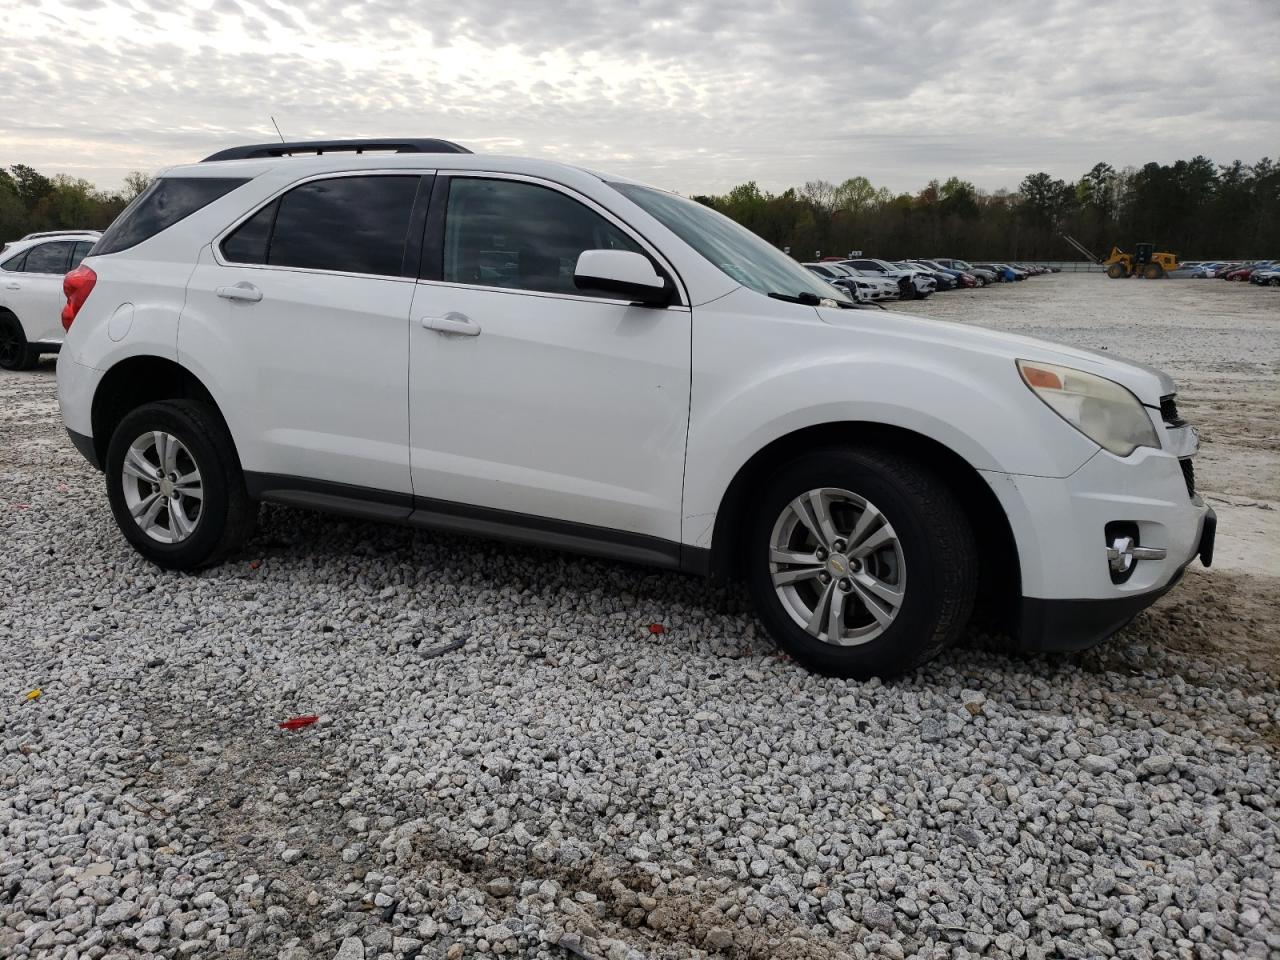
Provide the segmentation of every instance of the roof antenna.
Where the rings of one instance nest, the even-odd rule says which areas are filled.
[[[274,118],[274,116],[270,116],[271,121],[276,130],[278,135],[280,138],[282,143],[286,142],[284,137],[279,127]]]

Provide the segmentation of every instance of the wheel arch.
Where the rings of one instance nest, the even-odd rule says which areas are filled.
[[[105,463],[108,446],[117,426],[129,412],[146,403],[163,400],[186,399],[198,400],[208,404],[221,416],[221,411],[211,393],[200,379],[176,361],[159,356],[143,354],[131,356],[116,363],[103,375],[94,392],[91,408],[91,424],[94,449],[100,463]]]
[[[781,464],[803,452],[821,446],[841,444],[877,448],[911,458],[934,471],[956,493],[973,526],[980,549],[979,605],[997,612],[1012,611],[1021,592],[1021,570],[1018,547],[1009,518],[992,488],[965,458],[938,441],[907,428],[880,423],[855,421],[819,424],[799,429],[771,441],[739,468],[723,494],[713,527],[708,572],[718,580],[735,579],[740,576],[742,522],[754,490]]]

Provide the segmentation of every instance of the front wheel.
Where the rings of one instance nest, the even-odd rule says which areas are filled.
[[[1122,264],[1118,263],[1112,263],[1107,269],[1106,273],[1108,277],[1113,279],[1124,278],[1128,276],[1128,272]]]
[[[105,465],[108,498],[119,528],[134,548],[152,562],[166,569],[195,570],[215,563],[240,544],[252,529],[256,511],[247,493],[231,437],[217,412],[206,404],[186,399],[145,404],[125,416],[111,437]]]
[[[972,611],[978,576],[977,548],[972,529],[958,501],[942,481],[914,460],[886,451],[833,447],[805,455],[780,467],[765,484],[748,525],[747,581],[760,616],[778,645],[808,669],[834,676],[861,678],[902,674],[933,658],[962,632]]]

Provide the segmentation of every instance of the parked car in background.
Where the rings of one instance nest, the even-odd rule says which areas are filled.
[[[890,300],[896,300],[901,298],[897,282],[878,274],[866,274],[842,263],[823,262],[819,265],[846,279],[843,288],[857,290],[859,300],[871,302]]]
[[[886,261],[873,258],[855,258],[841,261],[841,263],[861,272],[890,278],[898,284],[901,299],[926,298],[937,290],[937,281],[929,274],[917,268],[905,269]]]
[[[945,266],[936,261],[918,258],[911,261],[926,268],[948,273],[955,279],[958,285],[967,288],[973,288],[981,285],[976,276],[964,270],[958,268]]]
[[[1248,282],[1262,286],[1280,286],[1280,268],[1273,267],[1265,269],[1254,271],[1250,277]]]
[[[20,242],[40,239],[57,238],[83,237],[90,240],[96,240],[101,231],[85,229],[86,230],[70,230],[46,231],[29,233],[14,241],[9,241],[0,246],[0,257]]]
[[[1021,262],[1010,263],[1016,270],[1020,270],[1027,276],[1035,276],[1047,271],[1045,271],[1035,266]]]
[[[1213,271],[1203,265],[1184,264],[1166,274],[1170,279],[1197,279],[1212,278],[1214,275]]]
[[[123,538],[145,559],[165,570],[197,571],[229,557],[251,532],[259,500],[743,580],[769,635],[799,663],[832,676],[900,675],[939,655],[963,635],[979,594],[1005,615],[1026,649],[1077,649],[1108,637],[1175,585],[1194,558],[1211,562],[1215,515],[1190,483],[1198,438],[1174,407],[1175,384],[1165,373],[1109,355],[963,324],[865,310],[756,235],[706,206],[664,191],[549,160],[476,155],[445,141],[355,142],[251,145],[166,171],[123,213],[66,282],[65,345],[57,367],[58,406],[74,447],[104,474],[105,497]],[[119,571],[181,595],[186,584],[113,559]],[[618,599],[632,574],[618,571]]]
[[[1266,271],[1275,268],[1276,265],[1274,261],[1260,261],[1251,264],[1239,266],[1229,271],[1224,275],[1227,280],[1244,282],[1250,280],[1253,273],[1258,270]]]
[[[1018,278],[1012,268],[1004,264],[992,263],[980,263],[976,265],[981,269],[985,269],[993,273],[997,282],[1012,282]]]
[[[100,235],[96,230],[34,233],[8,245],[0,255],[0,368],[12,370],[28,369],[36,364],[41,354],[58,353],[65,333],[59,319],[65,302],[62,277],[80,264]]]
[[[827,262],[807,262],[802,265],[812,273],[840,289],[844,293],[852,296],[856,300],[863,300],[867,299],[859,294],[859,289],[853,277],[840,268],[838,264]]]
[[[971,264],[967,261],[948,258],[931,258],[931,262],[953,269],[961,270],[975,277],[983,286],[999,281],[996,271]]]
[[[905,260],[893,262],[899,269],[910,270],[918,270],[934,280],[938,292],[954,290],[959,284],[958,280],[948,272],[926,267],[914,262]]]

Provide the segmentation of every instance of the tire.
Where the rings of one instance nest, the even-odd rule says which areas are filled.
[[[1146,279],[1162,279],[1165,273],[1163,266],[1158,263],[1150,263],[1145,268],[1144,275]]]
[[[972,612],[978,582],[979,560],[974,533],[956,497],[933,472],[911,459],[882,450],[829,447],[806,454],[781,466],[766,480],[746,522],[746,579],[759,615],[777,645],[810,670],[832,676],[858,678],[889,677],[905,673],[933,658],[961,634]],[[815,491],[830,521],[827,530],[864,544],[885,541],[862,555],[846,541],[825,538],[832,551],[824,558],[815,529],[822,527],[811,507]],[[841,643],[832,643],[831,605],[823,597],[840,598],[842,611],[835,624]],[[808,617],[815,626],[808,630],[802,621]],[[810,510],[805,521],[798,511]]]
[[[29,345],[20,322],[12,313],[0,313],[0,369],[19,371],[33,368],[38,361],[39,352]]]
[[[1115,279],[1128,277],[1128,273],[1122,264],[1118,263],[1112,263],[1107,269],[1106,273],[1109,278]]]
[[[239,546],[252,531],[257,509],[248,495],[232,440],[218,412],[207,404],[190,400],[151,402],[132,411],[123,418],[110,440],[105,467],[108,497],[115,519],[126,539],[143,556],[164,569],[191,571],[213,565]],[[177,441],[171,472],[197,480],[177,484],[151,481],[159,464],[165,461],[156,433],[169,437],[164,450],[172,452]],[[145,461],[147,480],[143,480],[130,448]],[[128,455],[134,465],[134,473],[126,479],[125,462]],[[148,516],[154,525],[148,533],[141,524]],[[133,516],[140,507],[146,508],[138,521]],[[182,521],[175,519],[175,509],[182,509]]]

